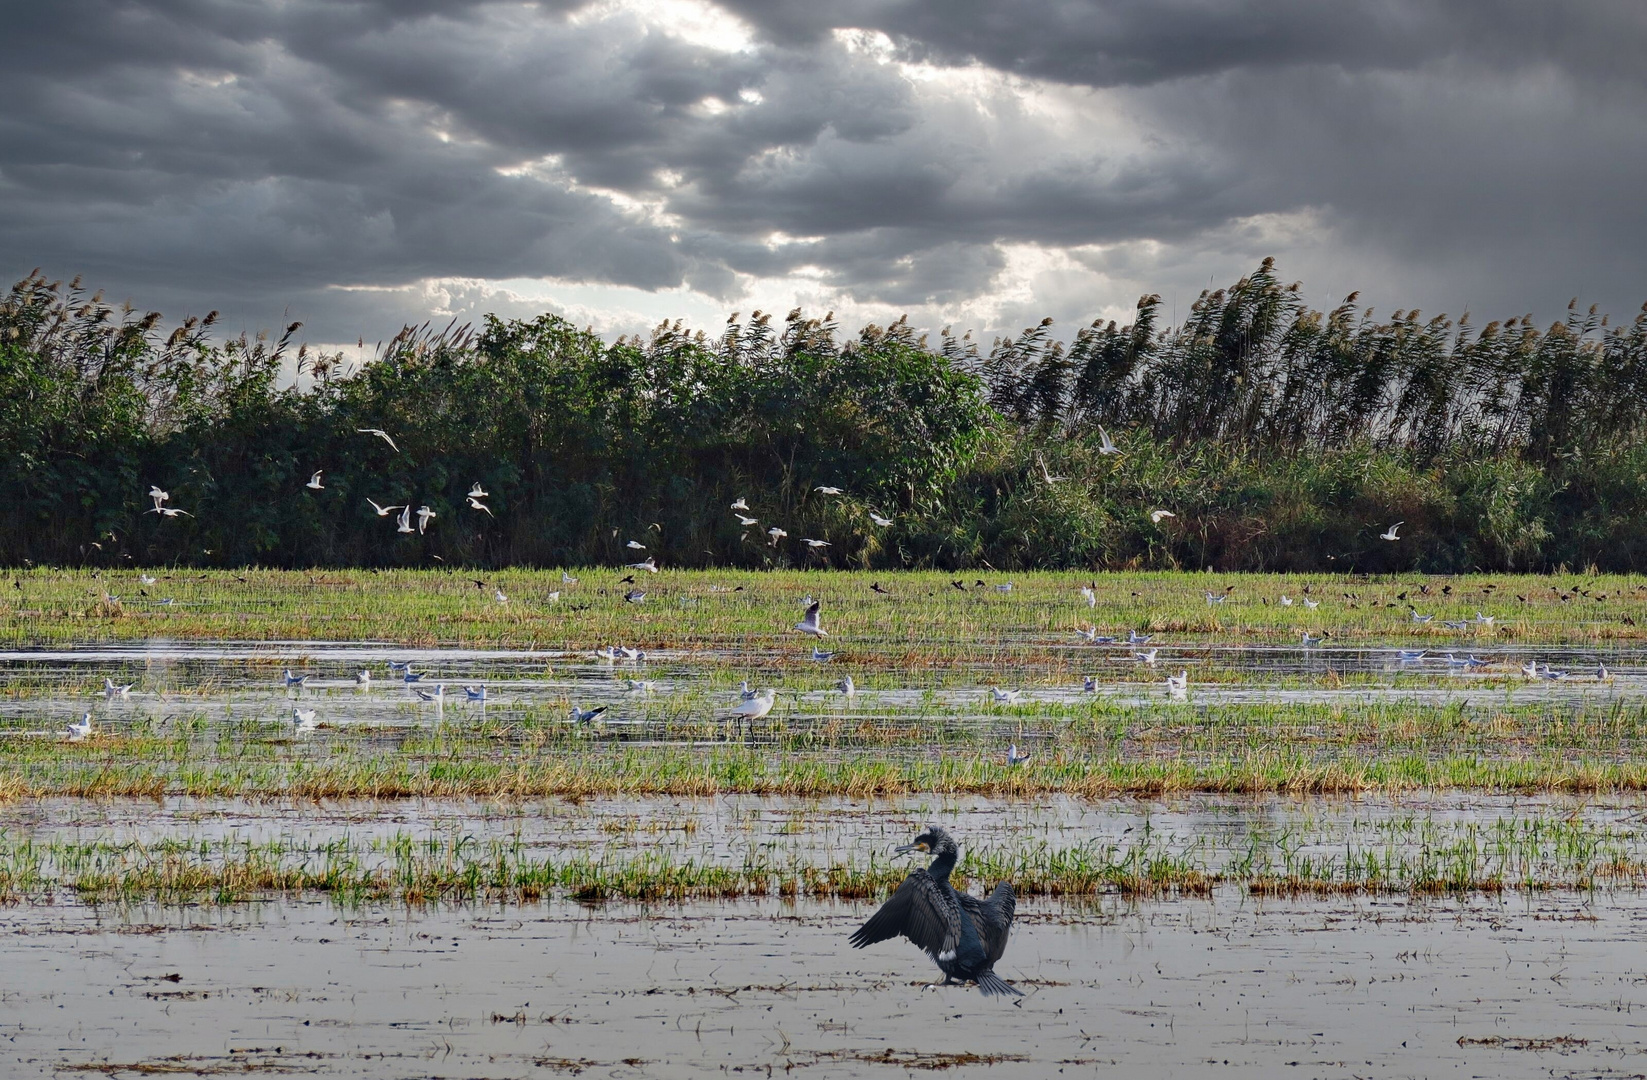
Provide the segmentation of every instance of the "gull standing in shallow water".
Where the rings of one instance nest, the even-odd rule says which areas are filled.
[[[1009,747],[1007,754],[1006,763],[1010,766],[1021,764],[1030,760],[1030,755],[1026,752],[1020,752],[1014,741]]]
[[[910,843],[894,849],[899,853],[932,852],[936,857],[929,867],[913,870],[880,909],[849,939],[855,949],[902,935],[929,954],[944,974],[944,980],[929,989],[962,981],[975,981],[982,996],[1022,994],[994,973],[993,966],[1003,956],[1015,912],[1015,896],[1011,884],[1002,881],[984,900],[956,891],[948,880],[958,858],[958,846],[944,829],[931,825]]]
[[[573,703],[570,708],[570,718],[572,723],[581,725],[592,721],[598,718],[607,711],[608,706],[598,706],[592,709],[583,710]]]
[[[776,690],[769,688],[763,688],[750,698],[744,699],[730,709],[728,714],[729,718],[746,719],[758,719],[767,715],[774,707]]]
[[[365,688],[369,688],[371,681],[371,674],[369,670],[363,668],[358,671],[355,677],[356,687]]]
[[[851,676],[847,675],[837,682],[836,689],[845,696],[850,697],[855,694],[855,685]]]
[[[84,713],[80,721],[69,724],[64,733],[71,741],[81,741],[90,735],[93,730],[92,714],[88,711]]]
[[[1187,693],[1187,670],[1183,670],[1176,676],[1168,676],[1166,683],[1169,693],[1175,697],[1184,697]]]

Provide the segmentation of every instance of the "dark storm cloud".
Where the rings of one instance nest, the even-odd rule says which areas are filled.
[[[1141,0],[900,3],[729,0],[754,40],[733,50],[676,27],[691,7],[311,0],[70,0],[14,12],[0,46],[0,271],[80,272],[119,295],[176,313],[223,306],[256,326],[301,316],[321,341],[380,336],[429,301],[408,285],[430,278],[554,278],[651,290],[684,285],[733,303],[744,281],[802,273],[851,300],[917,307],[965,304],[998,288],[1011,244],[1062,250],[1112,283],[1116,294],[1035,297],[1062,318],[1130,302],[1138,287],[1194,289],[1274,253],[1326,303],[1337,289],[1368,287],[1387,304],[1551,311],[1577,292],[1625,313],[1647,286],[1647,220],[1636,193],[1647,162],[1642,66],[1647,14],[1632,0],[1552,5],[1523,2]],[[894,60],[931,66],[915,79]]]

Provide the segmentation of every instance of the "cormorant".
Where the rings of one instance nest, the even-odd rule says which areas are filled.
[[[930,851],[937,856],[928,868],[913,870],[885,903],[849,940],[855,949],[902,935],[929,953],[945,976],[943,986],[955,981],[975,981],[982,995],[1022,994],[996,975],[992,965],[1003,956],[1015,911],[1015,895],[1010,883],[1002,882],[983,901],[953,888],[948,879],[958,857],[958,848],[952,837],[939,826],[930,826],[909,844],[898,847],[897,852]]]

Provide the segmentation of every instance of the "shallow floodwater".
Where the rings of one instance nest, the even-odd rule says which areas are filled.
[[[87,710],[104,731],[168,732],[178,723],[204,724],[203,734],[230,722],[289,724],[295,708],[314,709],[322,730],[389,731],[488,721],[563,720],[570,705],[605,706],[604,730],[626,740],[680,741],[679,725],[712,720],[737,702],[734,679],[781,685],[777,712],[792,732],[815,726],[869,722],[940,723],[949,729],[989,732],[1020,707],[1068,708],[1095,701],[1145,708],[1170,704],[1164,677],[1189,671],[1191,705],[1344,705],[1385,702],[1485,707],[1546,702],[1554,706],[1647,700],[1647,663],[1638,648],[1494,646],[1404,659],[1398,649],[1180,645],[1158,641],[1154,663],[1142,663],[1131,646],[1069,647],[1067,675],[1051,679],[1008,663],[893,676],[856,669],[848,656],[795,671],[774,669],[771,657],[653,651],[637,660],[601,661],[591,653],[460,649],[413,649],[368,642],[244,642],[186,643],[156,642],[0,652],[0,736],[54,738]],[[442,702],[425,702],[387,665],[392,660],[423,674],[416,689],[446,688]],[[990,696],[990,686],[1020,689],[1016,702],[1004,707]],[[841,676],[855,672],[859,687],[851,698],[834,689]],[[128,696],[108,696],[101,691],[105,679],[131,687]],[[285,670],[309,675],[307,686],[287,687]],[[1561,678],[1528,678],[1521,669],[1528,664]],[[468,701],[463,687],[483,687],[486,701]],[[354,682],[361,668],[373,674],[367,687]],[[1086,673],[1096,681],[1089,692],[1080,683]],[[1609,677],[1596,676],[1603,661]]]
[[[0,915],[0,970],[7,971],[0,1022],[0,1072],[13,1077],[88,1072],[418,1077],[799,1075],[817,1077],[925,1075],[932,1068],[979,1076],[1635,1076],[1647,1051],[1647,916],[1632,896],[1540,896],[1441,903],[1402,899],[1257,902],[1231,889],[1203,899],[1077,907],[1026,901],[1000,972],[1026,992],[1016,1001],[984,1000],[971,988],[922,989],[935,969],[901,940],[855,952],[845,938],[870,909],[862,904],[740,902],[643,909],[562,905],[416,912],[372,908],[345,915],[326,905],[283,903],[227,910],[16,907]]]

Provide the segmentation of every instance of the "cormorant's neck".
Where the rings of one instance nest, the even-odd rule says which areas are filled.
[[[935,879],[941,881],[946,881],[957,861],[957,852],[951,849],[941,851],[930,865],[928,869],[929,875]]]

